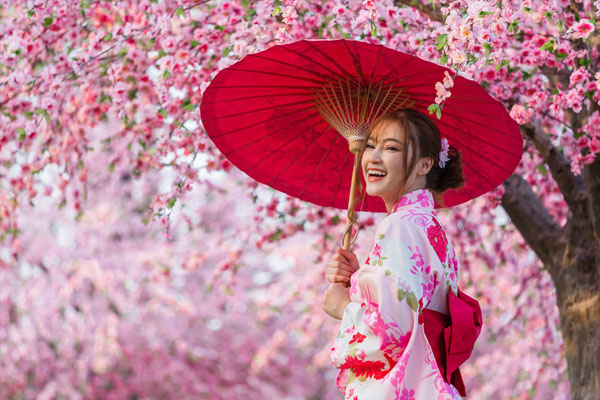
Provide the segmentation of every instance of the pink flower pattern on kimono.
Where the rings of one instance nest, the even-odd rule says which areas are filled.
[[[415,246],[414,251],[409,245],[409,249],[412,253],[411,259],[416,260],[415,265],[411,267],[410,272],[414,275],[421,277],[421,283],[423,294],[419,302],[422,306],[423,301],[428,302],[432,295],[435,289],[439,284],[438,272],[432,270],[431,266],[426,266],[423,256],[417,246]]]
[[[399,399],[400,400],[413,400],[415,399],[414,394],[415,396],[415,391],[411,389],[409,390],[405,387],[402,391],[401,395]]]
[[[364,315],[364,321],[366,325],[370,327],[373,332],[380,340],[380,349],[391,357],[392,360],[397,361],[406,347],[410,339],[411,332],[403,333],[398,324],[393,322],[385,323],[381,317],[377,309],[368,309]]]
[[[372,252],[371,253],[373,256],[377,258],[381,258],[381,255],[382,247],[376,243],[373,248]]]
[[[427,230],[427,234],[429,241],[434,249],[440,260],[443,264],[446,260],[447,248],[448,242],[445,234],[442,227],[438,222],[436,218],[433,219],[434,224],[429,226]]]

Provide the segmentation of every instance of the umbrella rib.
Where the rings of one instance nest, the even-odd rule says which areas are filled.
[[[488,176],[484,176],[479,170],[479,168],[475,168],[468,163],[463,161],[466,166],[477,175],[479,176],[486,182],[490,183],[490,185],[490,186],[494,187],[498,185],[500,183],[493,185],[495,184],[491,183],[490,179]],[[487,192],[490,189],[486,190],[483,193]],[[468,186],[464,188],[468,188]]]
[[[293,136],[290,140],[286,142],[282,145],[275,149],[274,149],[269,153],[262,158],[250,164],[249,168],[255,168],[263,162],[274,155],[283,148],[296,140],[304,135],[304,131],[302,131],[295,136]],[[260,140],[256,140],[241,147],[228,154],[228,155],[244,148],[248,147],[261,141],[268,137],[272,136],[272,134],[262,136]],[[323,122],[319,120],[319,121],[309,128],[307,129],[311,129]],[[302,122],[308,118],[303,119],[294,121],[295,123]],[[274,132],[279,132],[278,130]]]
[[[499,168],[510,173],[513,170],[508,170],[505,166],[498,163],[492,158],[490,158],[478,151],[467,145],[461,140],[457,139],[458,136],[452,136],[451,139],[455,141],[462,147],[465,149],[468,149],[471,154],[475,154],[479,156],[480,158],[490,162],[495,165]]]
[[[270,59],[266,57],[259,56],[258,54],[251,54],[250,56],[272,62],[298,69],[312,74],[326,80],[332,78],[323,74],[298,65],[293,64],[274,59]],[[325,69],[327,69],[325,67],[320,64],[317,64]],[[308,58],[306,58],[310,61],[313,62],[315,61]],[[340,75],[332,71],[329,71],[337,75]]]
[[[345,47],[353,62],[355,70],[359,79],[359,87],[361,82],[364,82],[364,77],[362,73],[362,68],[360,67],[360,63],[355,57],[355,55],[350,49],[347,42],[344,39],[343,43]]]
[[[478,121],[469,118],[463,117],[461,117],[462,120],[467,121],[479,126],[493,131],[506,137],[513,139],[517,139],[517,136],[514,136],[501,129],[498,129],[490,125],[486,125]],[[486,143],[491,143],[486,141]]]
[[[249,110],[227,115],[224,115],[212,118],[212,119],[208,118],[203,121],[207,122],[211,122],[216,120],[220,120],[228,118],[235,117],[248,114],[253,113],[274,109],[299,105],[311,104],[311,106],[315,103],[310,99],[296,102],[280,104],[270,105],[272,106],[265,107],[258,109]]]
[[[298,197],[302,197],[308,185],[311,181],[314,176],[320,168],[322,164],[329,154],[341,136],[342,135],[335,135],[335,139],[333,143],[329,147],[320,161],[316,168],[314,169],[309,178],[305,183]]]
[[[371,83],[374,79],[375,74],[381,53],[382,47],[380,44],[378,47],[377,45],[377,52],[375,60],[373,64],[372,72],[371,73],[370,81]]]
[[[283,174],[289,168],[303,155],[306,150],[316,143],[316,140],[312,140],[309,145],[302,150],[304,151],[299,151],[297,152],[298,154],[295,159],[289,163],[272,178],[269,184],[270,185],[271,184]],[[321,137],[331,128],[330,124],[329,126],[328,124],[323,132],[321,132]],[[340,136],[338,135],[336,134],[336,136]],[[317,126],[318,124],[314,125]],[[321,122],[323,121],[318,121]]]
[[[321,88],[318,86],[314,87],[306,86],[301,86],[279,85],[234,85],[220,86],[211,84],[211,85],[207,91],[211,89],[246,89],[253,88],[251,89],[262,88],[269,88],[288,89],[292,89],[305,90],[311,93],[315,89]]]
[[[322,84],[325,82],[321,81],[307,78],[302,78],[297,76],[280,73],[276,73],[271,71],[261,70],[256,70],[240,68],[231,68],[230,66],[230,71],[243,72],[265,75],[274,76],[278,76],[293,79],[300,80],[304,82],[309,82],[318,84]]]
[[[227,153],[227,156],[237,152],[253,145],[259,142],[280,132],[280,130],[275,130],[265,135],[255,138],[251,141]],[[296,119],[291,123],[298,123],[303,122],[315,116],[311,114],[312,115],[307,115],[300,118]],[[322,121],[320,121],[314,126],[318,125]],[[305,132],[301,132],[302,135]],[[254,166],[255,164],[250,165]]]
[[[503,130],[500,130],[489,125],[485,125],[477,121],[467,118],[461,117],[461,119],[466,121],[471,122],[487,129],[491,130],[504,136],[513,139],[517,139]],[[495,146],[496,144],[479,137],[473,135],[469,133],[462,131],[464,133],[472,137],[482,141],[488,144],[494,145]],[[456,130],[461,129],[447,122],[443,122],[441,123],[447,126]],[[426,106],[425,102],[422,102],[421,105]],[[504,150],[511,154],[513,154],[508,150]],[[504,148],[498,147],[502,149]]]
[[[237,131],[241,129],[247,129],[261,124],[267,122],[272,121],[279,118],[285,117],[298,112],[301,111],[307,111],[311,109],[312,108],[306,108],[308,109],[297,110],[293,110],[287,113],[275,115],[276,116],[268,118],[265,120],[259,121],[249,125],[238,127],[235,128],[229,131],[223,132],[222,132],[218,134],[211,135],[211,138],[221,137],[222,136],[227,135],[235,131]]]
[[[219,100],[202,102],[203,105],[208,105],[225,103],[231,101],[246,100],[277,97],[300,96],[309,96],[309,93],[277,93],[275,94],[263,94],[252,96],[241,97],[235,98],[228,98]]]
[[[338,67],[339,70],[344,72],[343,74],[337,73],[338,74],[341,79],[345,76],[350,75],[350,72],[348,71],[336,61],[331,57],[327,54],[325,53],[315,45],[309,41],[303,40],[306,44],[308,44],[311,48],[319,53],[337,67]]]
[[[333,198],[332,198],[330,202],[331,207],[334,203],[335,199],[337,196],[343,175],[343,173],[340,173],[336,185]],[[341,165],[342,165],[341,169],[343,172],[343,167],[346,163],[350,154],[353,154],[349,151],[345,153],[345,155],[344,160]],[[352,175],[354,172],[354,168],[352,168]]]

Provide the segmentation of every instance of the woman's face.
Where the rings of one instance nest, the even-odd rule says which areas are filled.
[[[404,175],[403,154],[401,131],[401,127],[395,122],[390,122],[385,124],[375,137],[369,137],[363,154],[361,166],[366,183],[366,192],[371,196],[377,196],[383,199],[389,212],[398,197],[400,188],[403,182]],[[405,187],[405,193],[424,186],[424,177],[420,180],[416,173],[418,168],[415,168],[407,180]],[[407,165],[411,164],[411,148],[408,148],[409,154]]]

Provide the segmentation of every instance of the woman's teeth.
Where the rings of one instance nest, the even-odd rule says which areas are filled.
[[[369,170],[368,172],[369,176],[381,176],[381,177],[386,175],[386,172],[377,170]]]

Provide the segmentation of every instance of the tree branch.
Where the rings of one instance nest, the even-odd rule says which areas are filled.
[[[535,122],[531,122],[521,126],[521,130],[524,136],[530,139],[539,153],[547,164],[554,179],[557,183],[570,209],[574,212],[580,208],[580,204],[586,197],[585,185],[582,178],[573,174],[571,170],[569,161],[551,142],[548,136],[543,130],[539,124]]]
[[[545,207],[526,181],[518,175],[512,175],[503,184],[505,191],[501,201],[502,206],[510,217],[512,222],[521,233],[525,240],[544,264],[548,267],[553,278],[558,275],[558,271],[554,271],[552,263],[553,255],[562,248],[561,244],[563,234],[562,230],[553,219]]]
[[[428,4],[424,4],[419,0],[395,0],[394,5],[398,7],[402,5],[408,6],[422,12],[420,13],[432,20],[438,22],[443,23],[443,15],[440,8]]]

